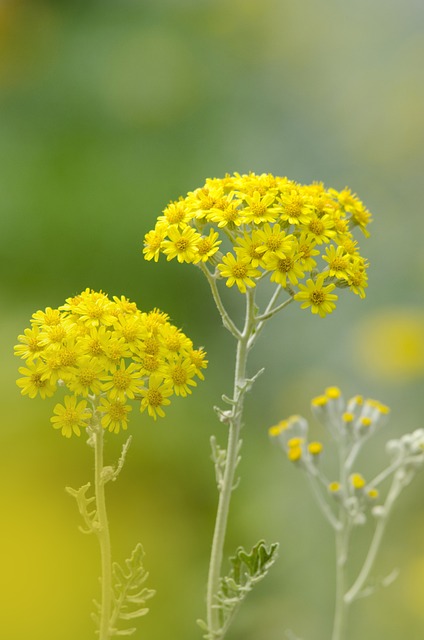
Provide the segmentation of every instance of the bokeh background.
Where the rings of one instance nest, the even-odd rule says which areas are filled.
[[[217,422],[211,406],[232,389],[232,343],[221,324],[199,270],[173,262],[145,263],[141,253],[143,236],[169,201],[226,172],[270,172],[306,183],[318,180],[339,189],[349,184],[373,213],[372,236],[360,244],[371,265],[367,299],[344,295],[335,314],[322,321],[294,305],[269,324],[251,357],[251,371],[267,366],[248,399],[240,488],[235,492],[227,546],[228,555],[240,544],[253,545],[260,537],[281,542],[280,560],[243,607],[229,637],[235,640],[283,640],[289,628],[305,640],[327,640],[331,629],[334,567],[332,535],[308,492],[306,481],[269,443],[266,427],[294,412],[309,416],[309,400],[330,384],[339,384],[347,396],[359,393],[380,399],[392,407],[390,424],[368,446],[361,471],[384,463],[384,439],[423,426],[424,336],[423,170],[424,164],[424,4],[419,0],[97,0],[0,0],[1,326],[1,579],[1,636],[10,640],[92,638],[91,598],[97,595],[99,567],[96,540],[79,534],[76,506],[63,490],[66,485],[77,487],[89,481],[93,463],[83,438],[67,441],[49,427],[54,400],[22,398],[15,384],[18,364],[11,349],[35,310],[58,305],[87,286],[134,299],[144,311],[159,305],[210,355],[207,377],[189,400],[173,403],[166,420],[157,424],[135,411],[130,428],[134,439],[123,473],[108,491],[114,557],[122,562],[139,539],[145,545],[151,585],[158,592],[135,638],[195,640],[201,636],[194,621],[204,613],[204,586],[217,497],[208,441],[213,433],[223,445],[226,429]],[[374,574],[381,577],[400,567],[400,576],[391,587],[354,606],[348,640],[421,638],[424,626],[424,473],[405,493],[392,518]],[[108,436],[108,462],[117,458],[124,436]],[[242,300],[235,290],[227,300],[236,314]]]

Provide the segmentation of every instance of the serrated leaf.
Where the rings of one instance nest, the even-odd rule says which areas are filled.
[[[132,635],[136,632],[136,628],[134,627],[135,628],[131,628],[123,630],[113,630],[112,633],[113,635],[122,636],[128,636]]]
[[[143,586],[148,577],[148,573],[144,568],[143,562],[144,558],[144,551],[141,544],[137,544],[130,557],[125,562],[124,567],[115,562],[112,567],[113,589],[113,609],[110,624],[112,631],[112,635],[123,636],[133,635],[137,628],[123,629],[114,628],[117,624],[118,620],[127,621],[146,615],[149,610],[145,605],[146,601],[155,595],[155,591]]]
[[[142,609],[127,613],[121,611],[120,614],[120,619],[127,620],[134,619],[138,617],[140,617],[148,613],[149,609],[147,608],[143,608],[145,609]]]
[[[221,578],[221,583],[217,598],[216,608],[219,610],[220,628],[219,632],[212,632],[202,620],[197,622],[207,633],[203,636],[208,640],[213,640],[217,637],[223,637],[230,625],[241,603],[256,583],[264,578],[277,558],[278,543],[271,544],[268,548],[262,539],[248,552],[242,547],[238,548],[235,555],[230,558],[231,568],[229,575]]]
[[[86,529],[80,526],[79,529],[82,533],[90,534],[98,530],[97,514],[96,509],[89,510],[91,504],[96,501],[94,496],[87,498],[87,493],[91,486],[90,482],[76,490],[70,487],[65,488],[68,494],[75,498],[80,513],[86,525]]]

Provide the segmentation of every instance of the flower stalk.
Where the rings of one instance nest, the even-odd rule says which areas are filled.
[[[103,461],[103,452],[104,436],[102,427],[97,424],[94,428],[93,433],[95,460],[95,496],[97,516],[97,523],[96,532],[100,547],[101,559],[101,595],[99,629],[99,640],[109,640],[110,636],[110,625],[112,594],[112,567],[110,533],[106,507],[105,492],[105,484],[107,480],[104,470]]]
[[[280,445],[292,462],[306,473],[321,511],[335,532],[335,599],[334,616],[331,640],[342,640],[346,637],[347,619],[351,604],[357,599],[371,595],[379,585],[368,583],[394,505],[401,493],[424,464],[424,429],[419,429],[396,440],[389,441],[386,446],[390,459],[388,465],[369,482],[355,470],[359,453],[370,438],[384,423],[390,409],[378,401],[355,396],[345,403],[338,387],[328,387],[325,394],[312,399],[312,409],[319,422],[327,429],[335,444],[338,461],[338,480],[330,482],[322,469],[320,455],[323,449],[322,443],[308,441],[308,422],[296,414],[270,428],[269,433]],[[351,547],[351,535],[355,527],[363,525],[370,517],[374,519],[375,525],[362,565],[350,587],[347,570]],[[392,480],[382,503],[376,504],[380,496],[377,487],[391,476]],[[380,586],[389,586],[397,572],[393,572],[380,582]]]
[[[249,349],[248,344],[255,325],[252,315],[253,294],[246,295],[246,312],[244,328],[238,339],[237,345],[232,408],[228,415],[229,431],[224,473],[219,495],[219,499],[211,552],[207,590],[207,625],[217,640],[223,636],[219,634],[219,612],[216,606],[216,597],[219,591],[223,554],[231,496],[234,486],[235,471],[239,460],[240,440],[240,432],[242,424],[244,397],[247,389],[246,378],[247,357]]]
[[[236,468],[240,459],[240,433],[243,422],[244,397],[258,374],[251,379],[246,378],[248,354],[267,321],[294,301],[317,316],[324,317],[336,309],[336,288],[348,289],[363,299],[367,285],[367,260],[361,256],[352,232],[356,226],[367,236],[366,228],[371,221],[371,214],[348,188],[340,192],[320,184],[303,185],[280,176],[233,173],[222,178],[207,179],[203,186],[168,204],[159,217],[154,228],[145,235],[143,253],[146,260],[158,261],[161,254],[180,263],[191,263],[200,268],[208,280],[214,300],[225,328],[233,335],[237,344],[233,394],[231,398],[222,396],[231,409],[216,409],[220,420],[229,427],[227,450],[220,448],[212,437],[212,449],[219,494],[217,513],[213,537],[207,589],[207,622],[199,621],[207,640],[222,640],[241,601],[256,582],[264,576],[275,559],[277,544],[267,549],[262,540],[253,548],[250,554],[240,550],[231,558],[232,568],[229,575],[222,576],[223,550]],[[230,316],[222,301],[218,287],[219,279],[245,296],[245,315],[243,329],[239,328]],[[275,286],[268,303],[260,313],[255,304],[255,292],[267,277]],[[247,561],[247,573],[240,568]],[[281,294],[289,297],[279,303]]]

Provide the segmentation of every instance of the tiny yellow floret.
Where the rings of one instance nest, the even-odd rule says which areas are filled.
[[[287,420],[283,420],[278,423],[278,424],[271,427],[268,430],[269,435],[275,437],[277,436],[289,428],[289,423]]]
[[[373,408],[377,409],[382,414],[386,415],[390,412],[390,408],[387,406],[376,400],[371,399],[367,399],[366,401],[366,405]]]
[[[326,396],[330,399],[337,399],[341,396],[341,392],[339,388],[334,386],[330,387],[327,387],[325,391]]]
[[[320,395],[322,396],[318,396],[312,399],[312,406],[321,407],[325,406],[328,402],[328,397],[324,396],[326,395]]]
[[[322,443],[318,442],[310,442],[308,446],[308,450],[311,455],[315,456],[319,455],[322,451],[323,447]]]
[[[292,446],[294,447],[290,447],[287,453],[287,457],[291,462],[295,462],[301,459],[302,455],[302,450],[301,446]]]
[[[328,490],[332,493],[337,493],[341,490],[341,486],[340,482],[336,481],[332,481],[328,486]]]
[[[367,496],[371,499],[373,500],[378,498],[379,494],[379,492],[377,489],[373,488],[369,488],[367,491]]]
[[[350,481],[354,489],[358,490],[363,488],[366,484],[365,480],[362,475],[358,473],[355,473],[350,476]]]
[[[288,440],[288,444],[287,442],[289,448],[300,446],[304,441],[304,439],[299,437],[295,437]]]

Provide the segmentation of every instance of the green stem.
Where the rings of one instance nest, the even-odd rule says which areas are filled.
[[[238,461],[239,445],[243,411],[244,397],[246,390],[246,371],[248,350],[248,343],[254,327],[253,308],[253,295],[250,291],[246,293],[246,314],[244,328],[237,341],[237,347],[232,408],[229,418],[229,430],[225,468],[219,499],[211,552],[207,590],[207,624],[214,640],[222,640],[226,631],[220,628],[219,612],[216,606],[216,598],[220,587],[221,569],[231,495],[234,487],[234,476]]]
[[[99,628],[99,640],[109,640],[110,636],[111,594],[112,586],[112,577],[110,537],[106,507],[105,496],[105,479],[103,476],[103,430],[99,424],[94,429],[95,461],[95,491],[98,528],[96,532],[99,541],[101,553],[101,604]]]

